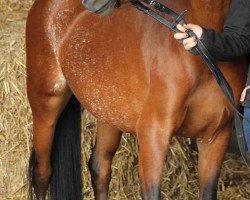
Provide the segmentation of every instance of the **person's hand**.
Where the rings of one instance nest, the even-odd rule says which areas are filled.
[[[181,32],[182,33],[176,33],[174,34],[174,38],[179,40],[182,39],[183,39],[183,43],[184,47],[186,50],[190,50],[192,48],[197,45],[197,40],[198,39],[196,38],[200,39],[203,32],[203,30],[199,25],[189,24],[183,24],[185,25],[178,24],[177,27]],[[188,34],[184,32],[188,29],[189,29],[193,31],[196,35],[197,37],[198,38],[195,37],[188,37]]]
[[[244,102],[246,95],[247,91],[250,89],[250,85],[249,85],[245,87],[241,94],[241,96],[240,101],[243,102]]]

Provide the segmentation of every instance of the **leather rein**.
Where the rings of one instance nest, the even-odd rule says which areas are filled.
[[[230,86],[226,80],[224,76],[217,65],[216,61],[214,59],[208,51],[204,44],[199,40],[197,40],[197,45],[192,49],[199,54],[206,63],[209,69],[212,73],[217,82],[221,89],[234,111],[234,120],[237,139],[239,148],[243,159],[249,169],[250,169],[250,158],[248,154],[248,149],[244,135],[242,126],[241,117],[244,118],[242,114],[238,110],[236,105],[234,101],[234,97],[233,92]],[[178,14],[166,6],[154,0],[143,0],[144,4],[137,0],[131,0],[132,5],[136,7],[137,9],[150,16],[170,29],[175,32],[181,32],[176,28],[177,24],[187,24],[184,18],[187,12],[186,10],[180,14]],[[172,22],[168,21],[168,20],[157,13],[156,11],[159,11],[165,14],[170,16],[173,20]],[[197,38],[194,32],[190,30],[185,31],[190,38],[194,36]],[[146,6],[145,4],[149,5],[150,7]],[[153,9],[149,8],[152,7]],[[247,119],[244,120],[248,121]]]

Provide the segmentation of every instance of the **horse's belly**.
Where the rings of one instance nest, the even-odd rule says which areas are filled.
[[[147,90],[146,83],[144,82],[137,76],[124,71],[119,73],[115,73],[115,65],[113,68],[111,64],[108,71],[101,69],[98,70],[91,67],[86,66],[81,68],[80,73],[72,74],[67,74],[67,79],[71,88],[84,107],[95,116],[99,120],[111,124],[115,126],[121,130],[129,132],[135,132],[135,128],[137,120],[141,112],[146,95]]]
[[[90,112],[99,120],[113,125],[123,131],[131,132],[135,132],[136,123],[138,119],[142,109],[145,96],[145,88],[138,86],[135,79],[134,82],[129,78],[123,80],[122,82],[114,83],[110,80],[106,79],[106,77],[96,75],[94,78],[89,77],[82,79],[84,82],[78,86],[74,87],[73,90],[76,95],[79,99],[84,107]]]
[[[116,20],[109,17],[99,20],[94,15],[86,14],[82,14],[72,26],[65,37],[60,50],[60,59],[61,67],[70,87],[85,108],[96,116],[98,120],[109,123],[124,131],[135,132],[135,128],[137,120],[141,112],[144,103],[148,88],[147,71],[144,66],[143,60],[141,55],[140,40],[135,32],[133,27],[123,26],[119,24],[119,29],[115,22]],[[110,20],[114,20],[111,26]]]

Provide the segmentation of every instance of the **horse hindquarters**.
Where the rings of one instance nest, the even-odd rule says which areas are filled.
[[[33,140],[34,152],[30,164],[30,176],[36,195],[36,199],[45,200],[46,189],[51,181],[51,193],[52,199],[58,199],[62,200],[74,199],[78,200],[82,199],[82,190],[80,163],[80,104],[75,98],[71,98],[72,94],[62,73],[58,61],[57,46],[67,27],[69,22],[80,10],[73,9],[80,6],[80,2],[75,5],[71,1],[37,0],[33,5],[30,11],[27,19],[26,30],[27,80],[27,92],[33,116]],[[64,12],[65,21],[54,17],[55,14],[59,15],[58,11]],[[69,7],[75,12],[65,12],[59,8],[63,5],[63,8]],[[55,26],[60,26],[60,32],[56,32]],[[51,168],[51,161],[53,162]]]

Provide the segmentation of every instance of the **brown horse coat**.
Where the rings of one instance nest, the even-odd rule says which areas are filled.
[[[99,181],[109,179],[111,162],[120,140],[120,136],[115,136],[122,131],[137,133],[140,148],[139,152],[140,164],[140,177],[142,185],[142,196],[146,199],[158,199],[162,167],[172,136],[179,135],[198,139],[199,155],[200,198],[207,199],[214,197],[220,168],[226,151],[232,130],[232,123],[233,113],[231,108],[206,65],[199,56],[195,56],[184,50],[173,38],[173,33],[165,27],[135,9],[127,2],[123,2],[121,7],[108,16],[100,17],[83,9],[80,0],[36,0],[30,12],[27,22],[26,40],[27,44],[27,78],[28,94],[33,113],[34,131],[34,142],[38,163],[37,170],[44,181],[48,185],[51,173],[50,160],[50,153],[55,127],[59,116],[73,93],[85,108],[95,115],[101,125],[97,137],[103,138],[99,133],[106,132],[107,138],[102,140],[108,143],[97,144],[92,160],[91,169],[95,172],[97,160],[104,172],[98,175],[97,181],[93,184],[95,193],[97,199],[107,198],[107,186],[110,181]],[[229,5],[230,0],[175,0],[166,3],[176,11],[189,10],[187,21],[195,23],[221,31],[223,21]],[[246,69],[243,62],[235,61],[231,62],[219,63],[220,68],[233,89],[235,97],[238,102],[246,77]],[[37,195],[44,196],[44,191],[35,188]],[[103,152],[112,152],[112,156],[104,158]],[[108,159],[108,165],[104,164],[104,159]],[[110,138],[110,142],[105,139]]]

